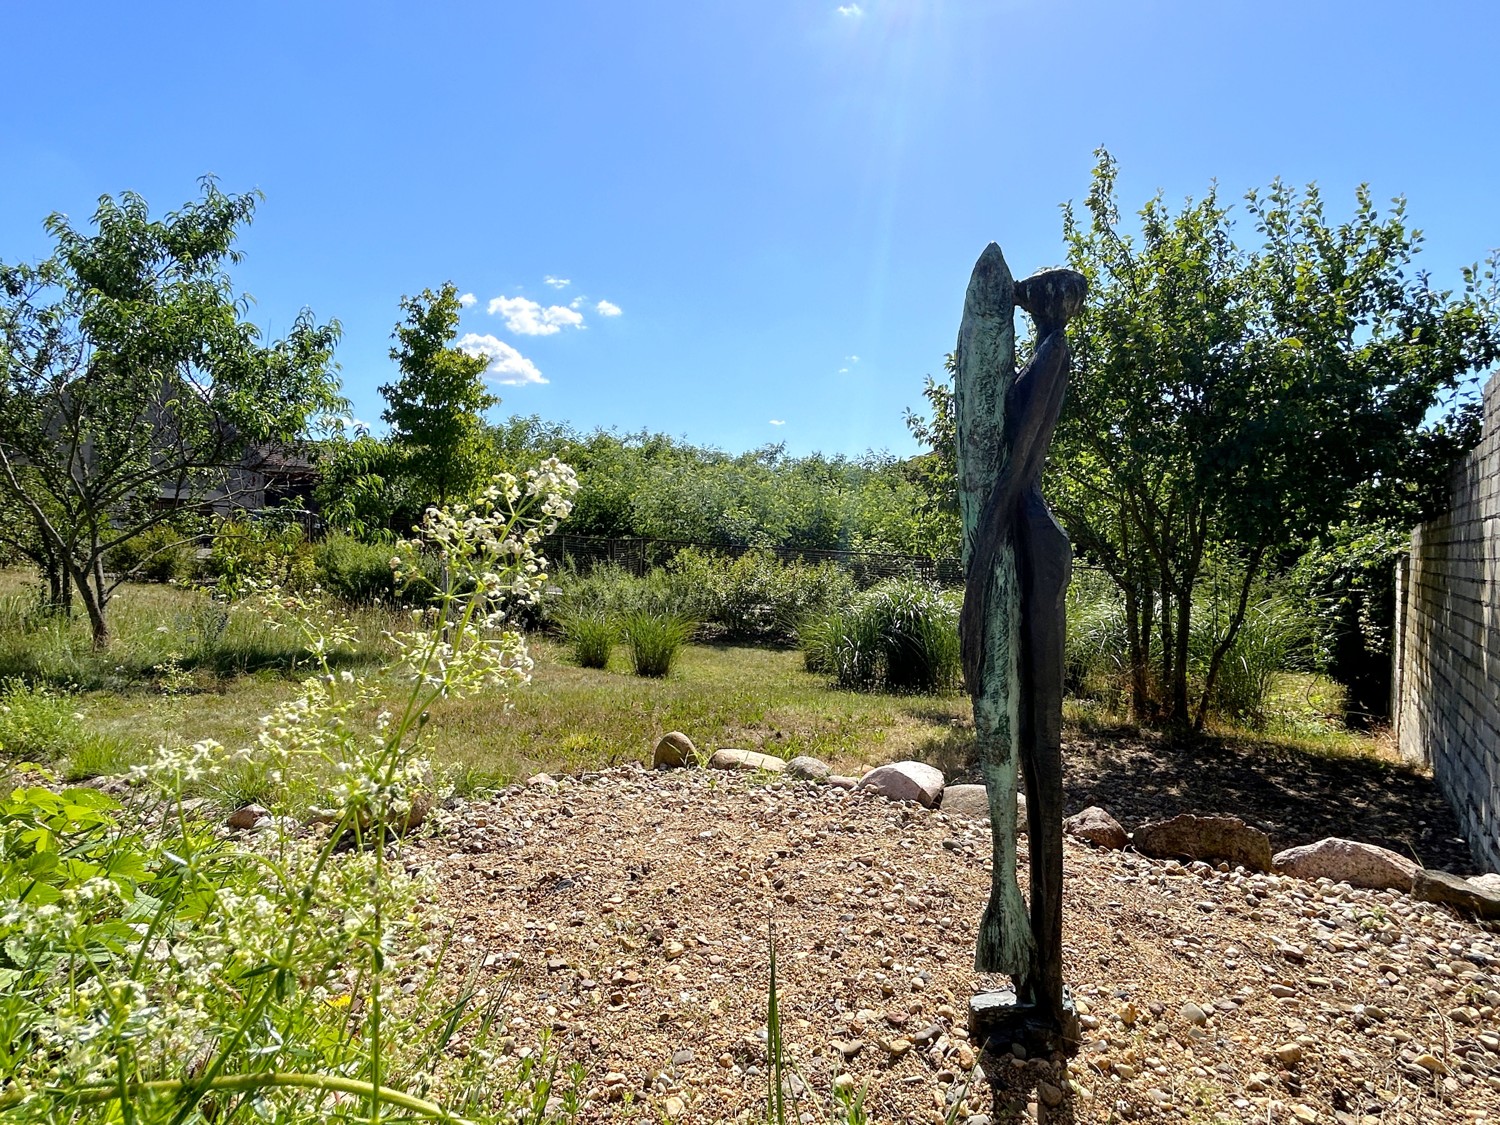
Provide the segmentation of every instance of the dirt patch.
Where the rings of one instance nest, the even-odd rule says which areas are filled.
[[[694,769],[659,775],[629,767],[522,789],[447,813],[443,834],[407,846],[407,862],[437,874],[440,905],[493,991],[505,989],[517,1052],[547,1031],[560,1062],[582,1067],[583,1120],[718,1122],[765,1118],[769,927],[775,927],[783,1040],[810,1120],[840,1120],[834,1091],[868,1089],[869,1120],[899,1122],[1025,1115],[1042,1121],[1361,1122],[1500,1121],[1499,950],[1492,936],[1443,910],[1390,892],[1356,891],[1066,845],[1065,973],[1084,1013],[1084,1045],[1073,1061],[979,1058],[964,1029],[968,997],[1003,982],[971,970],[976,923],[988,891],[990,843],[986,824],[809,783],[760,785],[741,776]]]

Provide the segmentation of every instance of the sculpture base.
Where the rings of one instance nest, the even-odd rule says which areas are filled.
[[[1029,1058],[1047,1058],[1056,1053],[1071,1055],[1077,1051],[1081,1041],[1079,1021],[1070,991],[1064,987],[1062,1018],[1060,1022],[1034,1004],[1021,1003],[1013,989],[1003,989],[974,995],[969,1004],[970,1043],[993,1054],[1007,1054],[1015,1046],[1021,1046]]]

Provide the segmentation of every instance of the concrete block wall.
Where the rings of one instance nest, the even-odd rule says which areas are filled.
[[[1394,649],[1394,721],[1399,750],[1406,759],[1431,765],[1438,785],[1454,809],[1477,862],[1487,870],[1500,871],[1500,373],[1484,386],[1484,436],[1454,473],[1448,512],[1414,529],[1410,553],[1398,571],[1398,626]]]

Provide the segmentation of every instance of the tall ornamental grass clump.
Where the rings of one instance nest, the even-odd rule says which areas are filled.
[[[660,678],[668,675],[676,661],[682,648],[692,637],[696,624],[683,616],[658,614],[641,611],[629,615],[621,622],[621,634],[629,650],[632,666],[637,676]]]
[[[599,610],[567,612],[560,618],[563,636],[574,660],[581,668],[606,669],[612,649],[620,637],[620,626],[613,617]]]
[[[618,621],[637,612],[671,614],[681,611],[681,592],[671,584],[665,571],[653,570],[640,577],[615,564],[594,566],[586,572],[566,571],[556,577],[561,594],[556,599],[550,612],[555,624],[561,624],[570,616],[593,614]]]
[[[1242,623],[1220,667],[1210,699],[1211,710],[1219,716],[1257,728],[1264,727],[1271,719],[1269,706],[1279,674],[1306,666],[1314,627],[1303,607],[1288,597],[1272,595],[1248,607]],[[1210,657],[1222,634],[1211,614],[1202,613],[1191,634],[1190,659],[1195,681],[1205,678]]]
[[[496,605],[536,597],[546,580],[536,545],[569,509],[577,481],[566,467],[549,460],[522,481],[502,476],[477,505],[429,512],[416,541],[400,544],[398,576],[419,572],[423,558],[441,558],[450,580],[393,640],[403,684],[388,701],[380,685],[336,670],[328,655],[347,641],[338,610],[302,594],[265,589],[284,629],[299,631],[312,671],[298,698],[267,716],[255,745],[234,755],[212,741],[161,750],[139,776],[160,803],[143,815],[94,790],[23,786],[0,802],[0,1114],[6,1121],[236,1122],[415,1121],[536,1122],[572,1118],[578,1107],[576,1085],[564,1090],[545,1061],[507,1062],[495,1039],[506,1027],[500,992],[481,986],[477,975],[439,970],[462,946],[449,940],[426,878],[387,846],[434,799],[420,734],[427,709],[440,699],[483,689],[501,693],[527,683],[531,663],[522,637],[497,615]],[[297,776],[327,774],[328,831],[301,833],[277,819],[270,831],[227,839],[191,817],[182,795],[189,786],[213,792],[237,763],[263,768],[273,813],[289,811],[283,797]]]
[[[946,690],[960,683],[961,663],[957,631],[959,604],[956,596],[914,579],[894,579],[883,582],[856,598],[848,607],[809,620],[799,634],[808,670],[831,675],[838,686],[849,689],[917,692]]]
[[[1075,567],[1066,595],[1065,688],[1073,696],[1100,700],[1112,709],[1122,705],[1128,691],[1129,657],[1127,626],[1123,599],[1117,587],[1102,572]]]

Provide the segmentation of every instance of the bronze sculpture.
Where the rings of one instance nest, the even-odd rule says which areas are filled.
[[[984,1037],[1001,1036],[1054,1050],[1077,1042],[1077,1023],[1061,980],[1062,845],[1061,708],[1064,665],[1064,598],[1071,571],[1071,547],[1042,498],[1038,480],[1065,393],[1070,361],[1064,326],[1082,307],[1087,281],[1075,271],[1054,268],[1015,283],[998,246],[990,243],[976,264],[968,290],[956,353],[955,413],[966,586],[960,626],[965,677],[973,702],[978,754],[988,791],[993,839],[991,896],[978,932],[975,969],[1010,974],[1015,989],[975,998],[970,1021]],[[1030,853],[1030,908],[1023,902],[1017,879],[1017,768],[1025,783]],[[1037,328],[1033,357],[1021,373],[1014,372],[1014,306],[1030,312]]]

